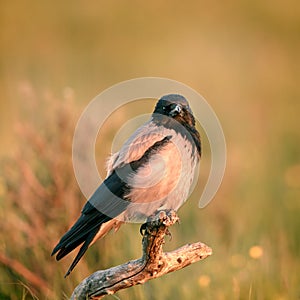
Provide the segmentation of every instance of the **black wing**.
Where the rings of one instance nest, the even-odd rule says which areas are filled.
[[[99,231],[102,224],[107,222],[118,215],[125,210],[129,202],[122,199],[129,189],[126,183],[122,181],[116,172],[114,171],[98,188],[82,209],[81,215],[74,225],[64,235],[54,249],[52,255],[57,253],[56,257],[57,261],[61,259],[83,243],[78,253],[65,276],[69,275],[88,248],[89,245],[93,240],[98,231]]]

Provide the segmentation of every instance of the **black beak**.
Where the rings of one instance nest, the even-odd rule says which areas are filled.
[[[179,104],[178,104],[174,105],[174,106],[169,113],[169,114],[171,117],[175,117],[176,115],[180,114],[182,110],[182,106]]]

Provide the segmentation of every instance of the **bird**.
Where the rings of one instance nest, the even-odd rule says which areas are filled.
[[[179,94],[167,94],[158,99],[149,120],[136,130],[123,145],[119,151],[109,157],[107,164],[107,176],[84,205],[81,214],[75,223],[62,237],[53,250],[52,255],[56,255],[56,260],[60,260],[75,249],[80,246],[79,250],[76,256],[65,275],[66,278],[72,271],[89,247],[113,229],[117,230],[122,224],[130,222],[146,222],[160,210],[172,210],[177,211],[187,199],[201,155],[201,141],[199,132],[196,128],[195,118],[186,98]]]

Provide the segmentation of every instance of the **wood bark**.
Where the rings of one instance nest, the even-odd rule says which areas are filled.
[[[142,241],[143,254],[141,258],[123,264],[106,270],[100,270],[94,273],[82,281],[75,289],[70,299],[72,300],[101,299],[106,295],[113,294],[122,289],[128,288],[135,285],[144,283],[149,280],[159,277],[163,275],[183,268],[200,260],[204,259],[212,254],[212,249],[206,245],[200,242],[185,245],[173,251],[164,253],[162,248],[165,235],[170,235],[168,228],[180,220],[174,211],[169,212],[161,211],[155,220],[145,224],[145,232]]]

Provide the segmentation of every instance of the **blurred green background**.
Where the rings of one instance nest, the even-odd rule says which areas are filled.
[[[202,188],[198,186],[190,200],[180,211],[181,225],[172,227],[173,239],[166,242],[166,249],[174,249],[182,244],[201,240],[213,248],[213,255],[204,261],[146,284],[121,291],[117,294],[120,299],[300,299],[300,127],[299,123],[300,103],[300,1],[192,1],[73,1],[52,2],[48,1],[0,1],[0,135],[1,139],[0,202],[0,299],[66,299],[83,278],[98,269],[105,268],[139,257],[141,253],[139,225],[123,226],[117,235],[110,234],[91,248],[68,279],[62,279],[72,257],[57,263],[49,254],[59,238],[77,217],[85,200],[78,188],[72,169],[71,148],[73,132],[79,115],[90,100],[103,90],[118,82],[136,77],[153,76],[165,77],[185,83],[203,95],[215,110],[223,126],[227,143],[227,169],[221,188],[213,201],[204,210],[196,209]],[[102,170],[114,134],[123,123],[135,114],[151,112],[154,102],[146,101],[143,107],[128,107],[118,113],[102,133],[102,144],[97,146],[97,156]],[[203,165],[207,164],[208,148],[204,145]]]

